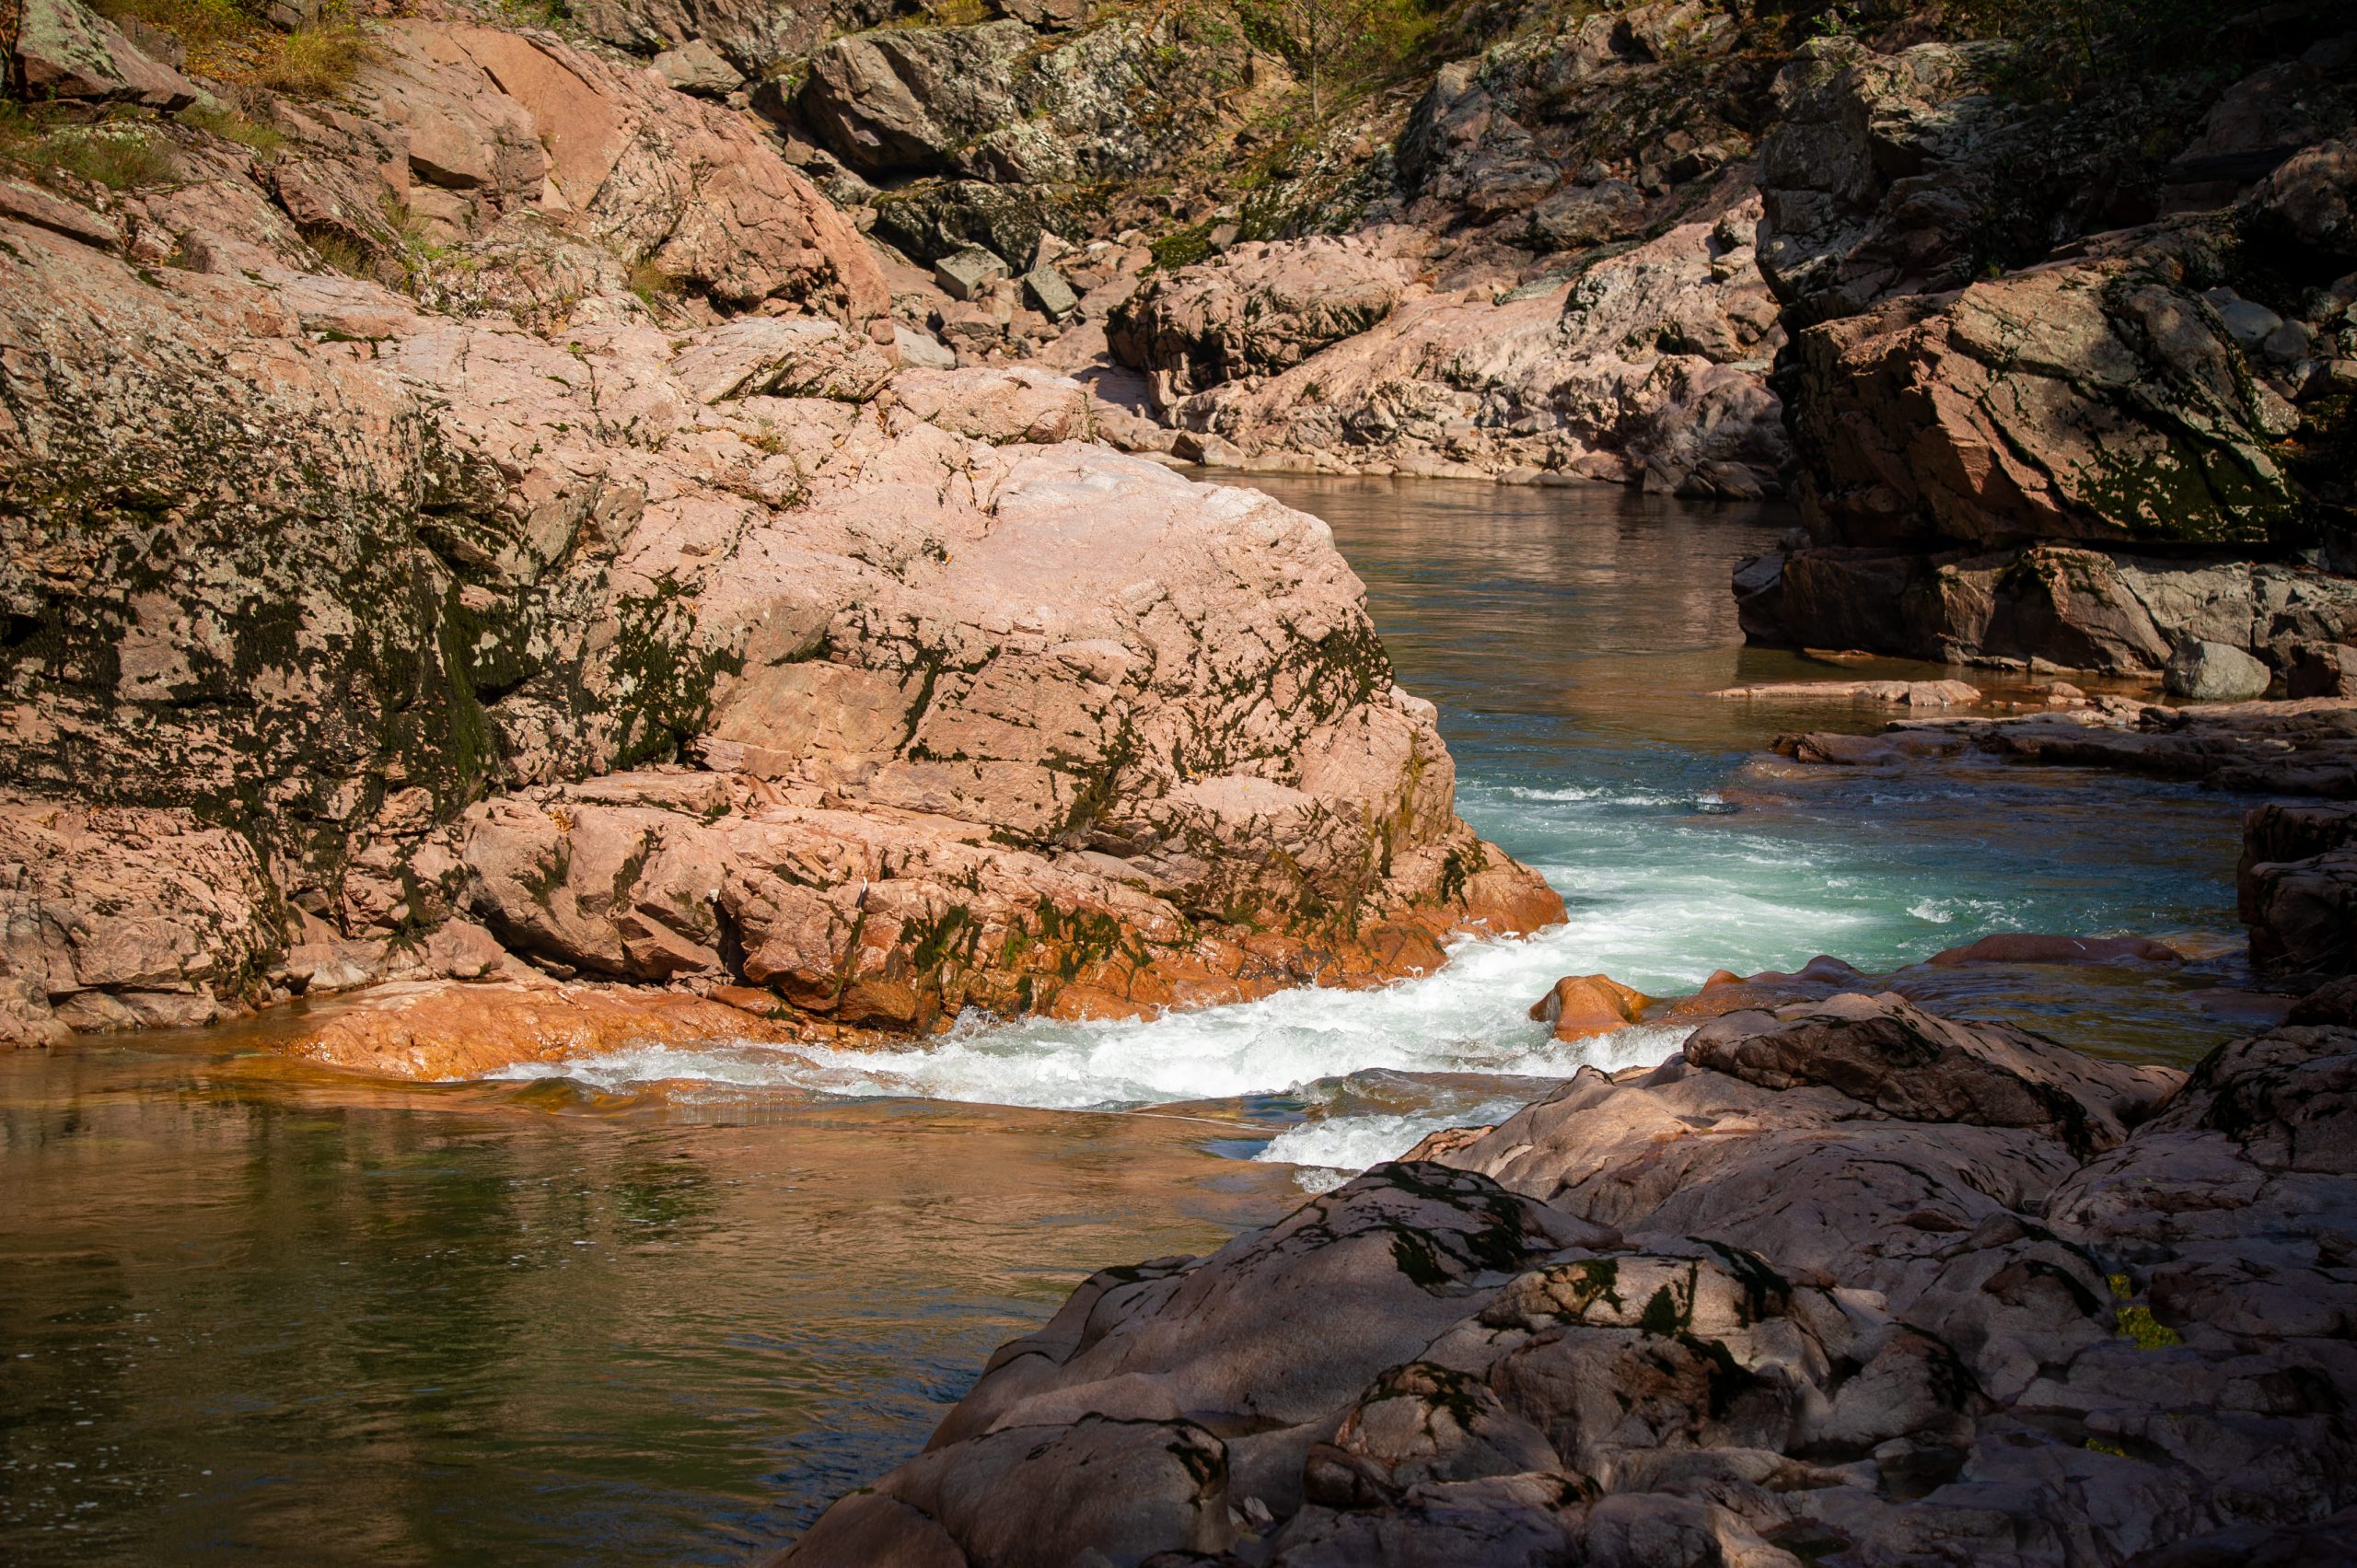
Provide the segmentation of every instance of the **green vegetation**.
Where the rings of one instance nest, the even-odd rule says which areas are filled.
[[[2176,1330],[2158,1321],[2149,1307],[2142,1305],[2132,1305],[2118,1308],[2116,1315],[2119,1333],[2141,1350],[2156,1350],[2173,1347],[2182,1342],[2181,1337]]]
[[[2216,46],[2218,30],[2249,7],[2225,0],[1958,0],[1949,14],[1956,36],[2002,38],[2021,46],[1999,86],[2018,98],[2076,99],[2104,82],[2235,66],[2230,50],[2222,60]]]
[[[657,318],[664,317],[681,292],[679,281],[668,273],[650,258],[644,258],[632,264],[628,278],[628,287]]]
[[[284,145],[284,138],[275,128],[256,122],[228,109],[198,103],[182,110],[178,116],[183,124],[244,145],[264,158],[273,157]]]
[[[179,175],[169,151],[133,122],[110,118],[91,126],[52,122],[15,104],[0,103],[0,160],[16,165],[38,181],[90,181],[119,191],[166,183]]]
[[[572,11],[567,0],[496,0],[496,7],[501,19],[517,26],[557,29],[572,20]]]
[[[1329,108],[1398,79],[1421,55],[1423,45],[1449,9],[1446,4],[1428,6],[1417,0],[1233,0],[1234,11],[1247,39],[1257,47],[1280,56],[1307,87],[1311,118],[1320,117]]]

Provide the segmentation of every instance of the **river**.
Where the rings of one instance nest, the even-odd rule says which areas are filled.
[[[0,1555],[8,1563],[744,1563],[804,1527],[828,1499],[911,1453],[998,1342],[1041,1320],[1089,1268],[1211,1246],[1444,1123],[1492,1120],[1578,1064],[1651,1062],[1678,1039],[1659,1028],[1562,1045],[1524,1012],[1559,974],[1602,972],[1656,993],[1691,988],[1713,969],[1794,968],[1819,950],[1883,969],[1997,929],[2157,935],[2205,958],[2185,972],[2092,977],[2064,993],[1954,996],[2104,1053],[2184,1062],[2233,1030],[2200,1009],[2203,990],[2235,976],[2232,874],[2241,802],[2178,786],[2058,771],[1953,768],[1904,776],[1780,767],[1760,757],[1776,728],[1873,724],[1852,708],[1757,713],[1704,694],[1737,681],[1934,672],[1885,662],[1839,663],[1737,646],[1727,569],[1786,524],[1770,508],[1707,507],[1609,491],[1291,478],[1255,482],[1331,523],[1410,690],[1435,702],[1459,771],[1459,811],[1563,892],[1570,922],[1528,942],[1469,944],[1442,973],[1370,993],[1303,993],[1140,1024],[977,1026],[902,1051],[641,1051],[481,1084],[389,1086],[293,1063],[268,1048],[300,1015],[182,1036],[119,1037],[0,1057]]]

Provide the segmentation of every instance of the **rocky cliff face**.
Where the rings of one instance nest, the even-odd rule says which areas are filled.
[[[2343,584],[2302,563],[2341,564],[2351,497],[2342,451],[2353,379],[2344,311],[2357,294],[2357,248],[2346,221],[2353,49],[2333,18],[2295,7],[2262,47],[2225,31],[2203,112],[2152,101],[2132,133],[2121,103],[2037,104],[2003,88],[2026,66],[2007,46],[1927,44],[1884,55],[1845,42],[1810,45],[1777,79],[1785,118],[1764,145],[1760,261],[1793,335],[1780,377],[1800,463],[1795,488],[1815,547],[1782,563],[1758,563],[1738,579],[1756,634],[1773,640],[2122,672],[2159,670],[2177,641],[2213,634],[2186,622],[2193,604],[2248,629],[2223,639],[2287,671],[2301,643],[2347,644]],[[2282,615],[2264,587],[2218,592],[2224,558],[2252,556],[2329,624]],[[2181,71],[2122,82],[2150,99],[2187,86]],[[1877,603],[1894,583],[1913,609],[1897,616]]]
[[[1552,895],[1458,823],[1431,708],[1397,690],[1350,573],[1313,518],[1091,446],[1092,404],[1077,384],[1031,370],[929,370],[900,365],[885,279],[853,228],[769,145],[755,122],[592,50],[459,20],[387,23],[342,98],[136,124],[163,170],[116,189],[59,169],[0,187],[1,598],[6,598],[6,966],[11,1033],[177,1022],[392,975],[492,978],[472,1023],[508,1005],[546,1010],[557,980],[668,984],[808,1028],[924,1028],[959,1010],[1123,1012],[1430,966],[1460,923],[1515,929],[1553,917]],[[412,1073],[441,1068],[398,1005],[343,1029],[342,1059]],[[89,135],[52,107],[42,135]]]
[[[896,280],[896,310],[970,361],[1027,357],[1083,374],[1108,402],[1099,429],[1117,445],[1226,467],[1618,482],[1700,496],[1792,495],[1808,527],[1808,556],[1755,562],[1736,586],[1758,639],[1990,662],[2152,674],[2201,618],[2253,627],[2232,639],[2282,672],[2355,636],[2335,609],[2283,621],[2258,587],[2193,617],[2181,610],[2248,562],[2317,605],[2339,604],[2347,546],[2351,280],[2348,207],[2352,46],[2331,6],[2295,4],[2259,28],[2198,3],[2111,35],[2101,6],[1994,19],[2017,36],[1988,37],[1977,11],[1878,5],[1836,14],[1659,0],[1599,9],[1543,4],[1465,7],[1371,90],[1307,125],[1283,69],[1206,12],[1158,13],[1155,75],[1110,12],[1051,34],[1016,21],[860,35],[823,48],[780,112],[793,147],[873,233],[925,264],[979,247],[1004,275],[943,297],[912,274]],[[2052,546],[2092,552],[2084,614],[2042,592]],[[2155,598],[2117,585],[2138,573],[2169,579]],[[1120,105],[1098,103],[1080,80],[1119,83]]]

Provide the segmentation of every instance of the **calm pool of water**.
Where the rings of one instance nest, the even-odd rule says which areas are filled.
[[[1675,1044],[1663,1030],[1564,1047],[1522,1014],[1556,975],[1601,970],[1657,992],[1831,951],[1872,969],[2000,929],[2149,933],[2229,948],[2238,801],[2134,781],[2023,772],[1789,777],[1757,760],[1775,728],[1875,721],[1850,710],[1756,714],[1701,694],[1738,681],[1859,671],[1736,646],[1727,567],[1784,525],[1773,513],[1581,492],[1304,479],[1262,484],[1335,526],[1410,689],[1441,704],[1468,819],[1555,882],[1573,919],[1532,942],[1472,945],[1443,974],[1370,993],[1302,993],[1147,1024],[977,1028],[905,1052],[793,1054],[751,1049],[629,1053],[513,1082],[392,1088],[291,1064],[267,1048],[296,1017],[189,1037],[106,1040],[0,1058],[0,1552],[6,1562],[741,1563],[793,1535],[830,1498],[911,1453],[999,1342],[1039,1321],[1089,1268],[1212,1245],[1298,1200],[1305,1167],[1355,1167],[1396,1153],[1434,1124],[1492,1118],[1582,1061],[1650,1061]],[[2186,1004],[2194,977],[2108,977],[2098,993],[1977,1000],[2100,1051],[2184,1058],[2229,1032]]]

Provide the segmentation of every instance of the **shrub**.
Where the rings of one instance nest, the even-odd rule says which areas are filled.
[[[18,165],[37,180],[67,179],[95,182],[119,191],[168,182],[180,172],[168,151],[135,127],[104,122],[94,126],[45,124],[15,104],[0,103],[0,158]]]
[[[1418,0],[1232,0],[1237,18],[1248,41],[1281,56],[1308,86],[1311,115],[1317,116],[1331,104],[1366,87],[1389,82],[1411,64],[1438,19],[1438,5],[1429,10]]]
[[[326,97],[341,91],[373,53],[374,46],[367,34],[354,24],[340,21],[329,21],[284,35],[277,49],[262,61],[254,78],[262,86],[297,97]]]

